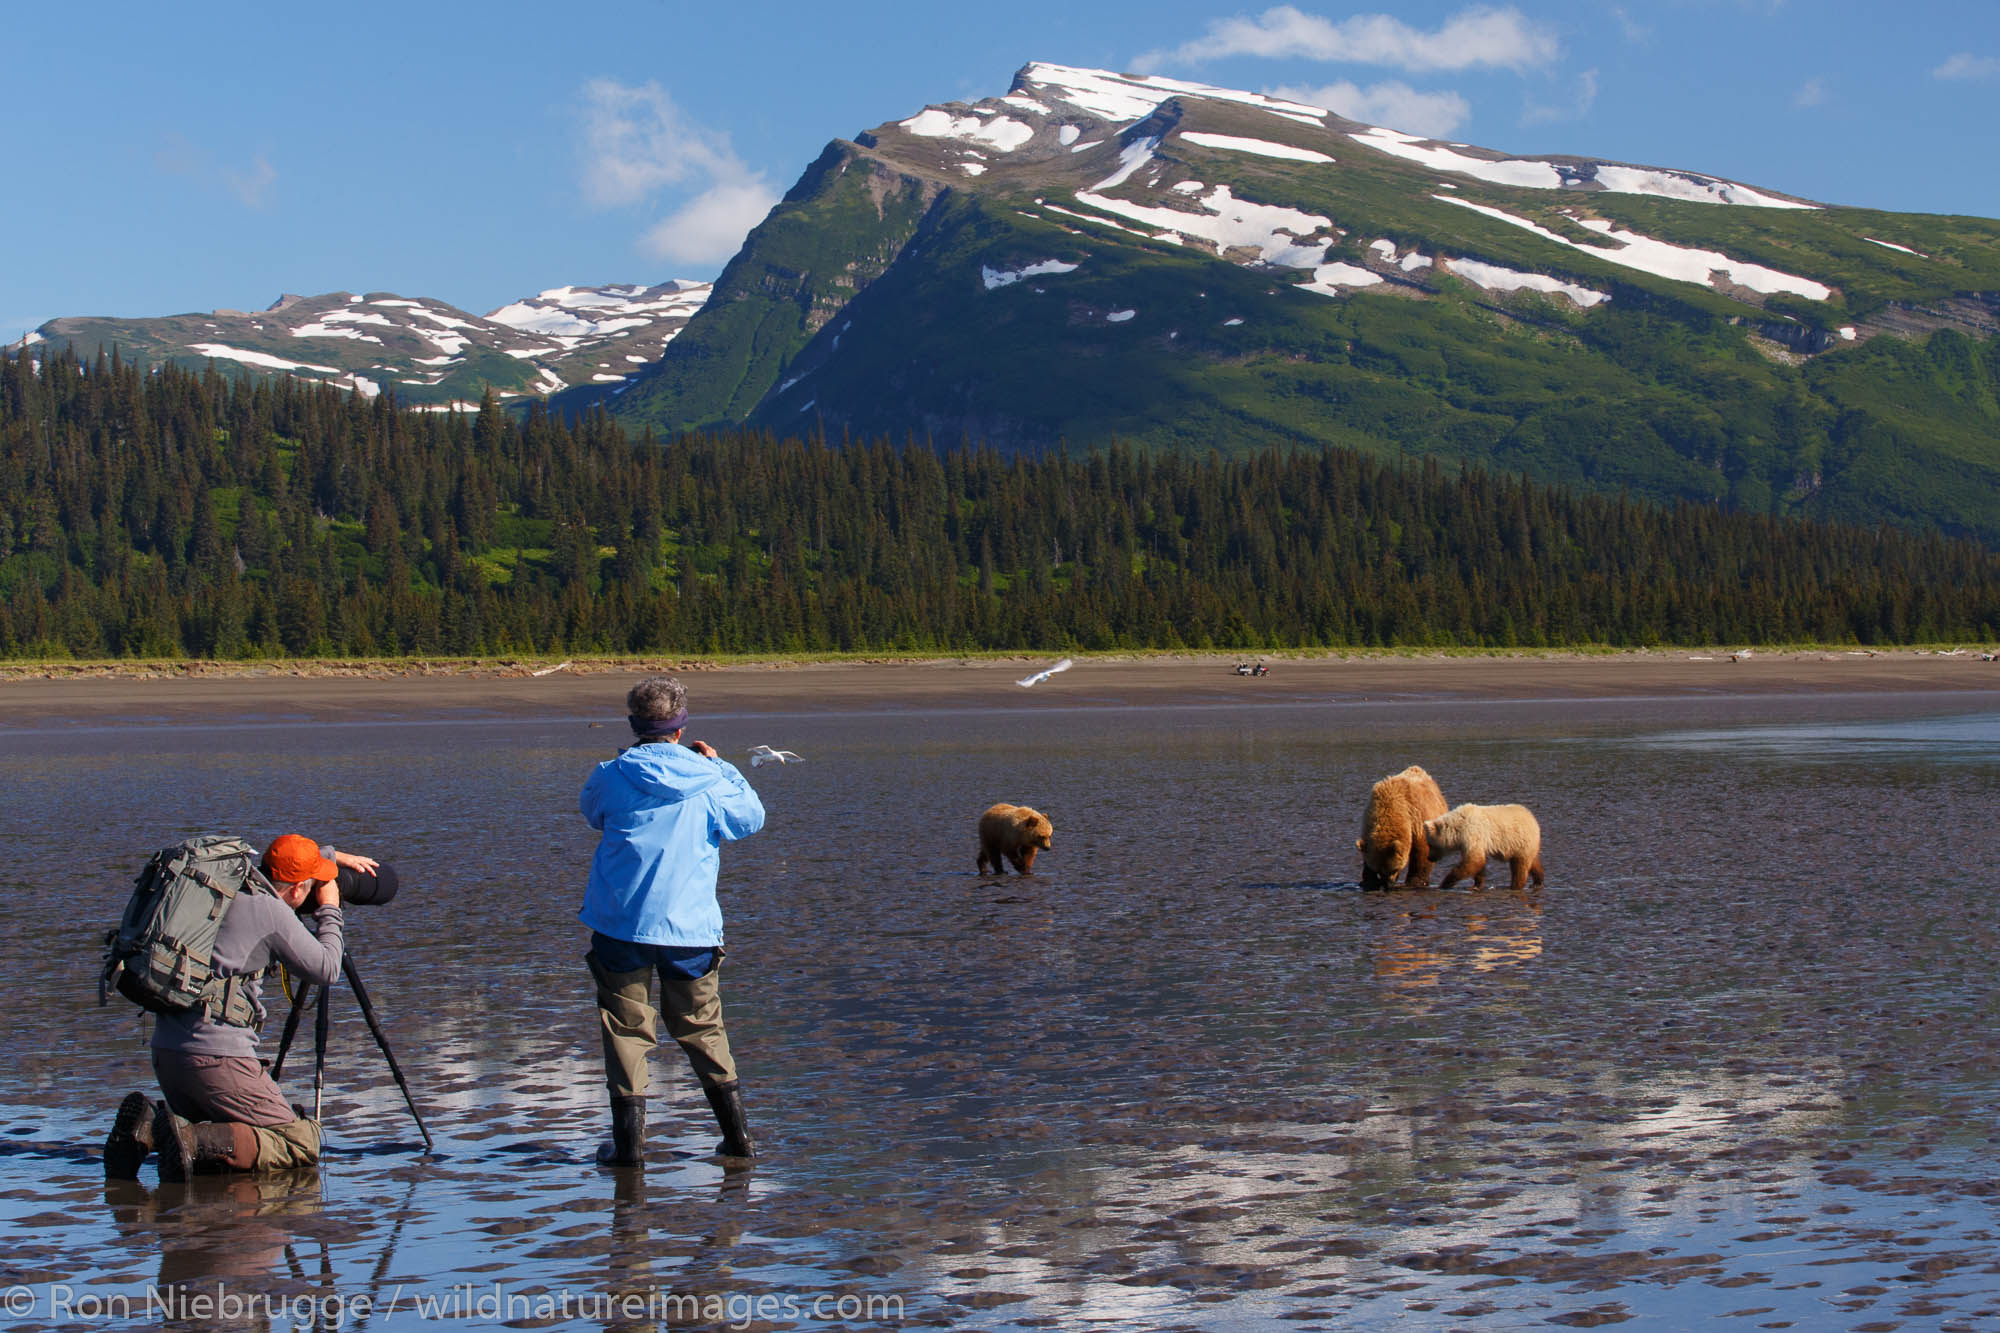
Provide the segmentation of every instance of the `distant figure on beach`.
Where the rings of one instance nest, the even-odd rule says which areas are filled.
[[[193,1174],[282,1170],[315,1165],[320,1155],[321,1125],[287,1100],[257,1057],[258,1034],[265,1016],[260,980],[275,959],[300,980],[328,986],[342,975],[343,915],[337,878],[341,866],[372,875],[379,867],[374,859],[336,851],[295,833],[275,838],[254,867],[246,863],[254,848],[229,840],[227,846],[241,848],[242,867],[233,875],[242,887],[224,897],[212,947],[213,978],[203,999],[182,1012],[158,1012],[151,1042],[152,1062],[164,1099],[156,1104],[137,1091],[123,1101],[103,1151],[107,1177],[132,1179],[155,1150],[162,1180],[183,1181]],[[298,915],[310,901],[314,920],[310,931]]]
[[[980,849],[976,864],[980,873],[986,873],[990,864],[993,873],[1004,874],[1003,856],[1022,875],[1031,874],[1037,851],[1050,849],[1052,845],[1052,824],[1044,814],[1028,807],[998,802],[981,815],[978,828]]]
[[[732,1159],[755,1156],[724,1023],[717,974],[724,955],[723,919],[717,895],[720,844],[753,835],[765,824],[764,806],[743,775],[704,741],[680,742],[688,718],[685,687],[673,677],[651,677],[632,687],[626,701],[635,743],[593,771],[580,793],[581,814],[602,836],[594,856],[580,918],[593,931],[586,962],[595,981],[613,1137],[596,1152],[602,1166],[643,1164],[648,1056],[657,1044],[659,1016],[664,1011],[669,1033],[688,1056],[724,1135],[717,1152]],[[660,1009],[650,1004],[650,980],[658,972]]]
[[[1446,814],[1447,804],[1436,781],[1420,766],[1412,765],[1375,783],[1364,816],[1362,837],[1354,843],[1363,860],[1360,884],[1363,889],[1391,888],[1401,874],[1403,887],[1427,887],[1433,866],[1432,851],[1425,834],[1425,821]]]

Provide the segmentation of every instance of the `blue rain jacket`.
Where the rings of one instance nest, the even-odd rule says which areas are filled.
[[[716,893],[720,844],[749,836],[763,827],[766,812],[758,796],[735,766],[671,742],[633,745],[616,758],[598,765],[582,788],[579,805],[585,819],[602,833],[579,918],[592,929],[622,941],[683,947],[708,947],[723,944],[723,919]]]

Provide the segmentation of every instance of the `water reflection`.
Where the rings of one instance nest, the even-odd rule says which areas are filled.
[[[1408,896],[1422,903],[1397,912],[1393,931],[1373,944],[1375,976],[1400,991],[1409,992],[1436,987],[1444,975],[1455,969],[1487,972],[1532,961],[1542,955],[1541,905],[1530,892],[1494,889],[1476,895],[1481,907],[1493,902],[1500,910],[1453,911],[1459,901],[1434,890],[1416,890]]]
[[[1980,713],[1953,717],[1813,725],[1790,725],[1667,732],[1639,738],[1635,743],[1647,748],[1717,752],[1749,757],[1816,762],[1850,762],[1857,759],[1913,759],[1921,763],[2000,763],[2000,714]]]

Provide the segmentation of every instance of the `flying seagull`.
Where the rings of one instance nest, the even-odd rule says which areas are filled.
[[[766,745],[759,745],[750,748],[751,762],[753,768],[761,766],[766,763],[784,764],[794,762],[803,762],[802,757],[788,750],[776,750]]]
[[[1073,665],[1072,659],[1065,657],[1050,667],[1019,680],[1017,684],[1023,687],[1031,687],[1044,681],[1054,674],[1067,670]]]

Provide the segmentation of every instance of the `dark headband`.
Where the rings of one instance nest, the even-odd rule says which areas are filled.
[[[643,739],[661,736],[682,730],[688,721],[688,711],[684,708],[667,718],[644,718],[634,715],[628,716],[629,723],[634,733]]]

